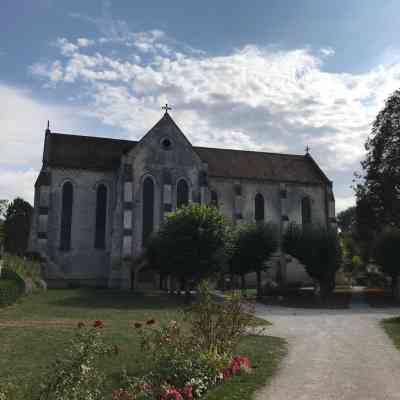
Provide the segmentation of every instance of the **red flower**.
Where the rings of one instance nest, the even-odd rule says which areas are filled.
[[[184,387],[179,390],[179,391],[185,400],[193,400],[193,398],[192,387],[189,385],[185,385]]]
[[[94,320],[93,327],[98,328],[103,328],[104,326],[104,325],[103,321],[99,320],[96,320],[95,322]]]
[[[134,400],[134,398],[127,390],[123,389],[117,389],[112,391],[112,399],[115,400]]]

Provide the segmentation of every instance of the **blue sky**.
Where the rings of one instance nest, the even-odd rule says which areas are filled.
[[[34,180],[40,168],[44,126],[49,118],[54,131],[138,139],[162,116],[160,106],[166,102],[173,105],[172,115],[193,144],[302,154],[307,143],[311,148],[311,153],[334,182],[338,211],[354,203],[351,181],[364,154],[363,146],[376,113],[382,108],[386,97],[400,86],[400,50],[398,46],[400,2],[396,1],[271,1],[192,1],[20,0],[2,0],[0,16],[0,143],[3,152],[0,161],[0,198],[12,198],[19,195],[32,202]]]

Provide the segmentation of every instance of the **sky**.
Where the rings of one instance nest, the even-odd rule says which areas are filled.
[[[172,106],[171,114],[193,145],[302,154],[308,144],[311,154],[334,183],[337,212],[354,204],[353,176],[365,154],[364,145],[375,117],[391,93],[400,87],[399,2],[370,0],[300,0],[170,1],[114,0],[2,0],[0,11],[0,197],[10,199],[20,196],[32,203],[34,182],[41,168],[44,132],[48,119],[54,132],[58,132],[131,139],[140,139],[162,116],[161,106],[166,103]]]

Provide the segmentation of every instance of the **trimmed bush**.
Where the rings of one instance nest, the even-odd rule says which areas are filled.
[[[199,281],[210,276],[221,269],[224,260],[226,236],[226,221],[216,208],[201,204],[192,203],[188,206],[179,209],[169,215],[158,233],[154,235],[147,245],[146,254],[149,266],[159,271],[162,276],[170,275],[180,280],[183,284],[189,280]]]
[[[23,293],[24,289],[23,281],[15,279],[0,279],[0,307],[14,304]]]
[[[292,223],[284,234],[282,246],[284,251],[296,258],[304,265],[307,272],[313,279],[319,283],[321,297],[325,297],[333,292],[335,285],[335,275],[341,264],[342,256],[340,244],[338,236],[335,230],[317,226],[301,227]]]
[[[380,233],[376,241],[374,249],[374,255],[375,261],[381,266],[382,272],[392,278],[392,295],[398,300],[400,300],[400,291],[398,279],[400,275],[400,267],[399,263],[400,253],[400,229],[391,227],[388,227]]]

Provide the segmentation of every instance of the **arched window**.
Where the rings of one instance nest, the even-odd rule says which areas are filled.
[[[264,198],[261,193],[257,193],[254,200],[255,204],[254,203],[255,208],[255,212],[254,214],[256,223],[257,222],[264,221],[265,214],[264,207]]]
[[[211,193],[211,206],[213,206],[217,208],[218,208],[218,195],[216,191],[214,190],[212,190]]]
[[[73,197],[73,187],[70,182],[66,182],[63,186],[62,191],[62,205],[61,222],[60,245],[60,250],[65,251],[70,250],[71,246],[71,235],[72,219]]]
[[[187,182],[183,179],[182,179],[178,182],[177,189],[177,208],[179,208],[188,204],[189,202],[189,190]]]
[[[96,210],[95,233],[95,248],[100,249],[104,249],[105,247],[106,230],[107,208],[107,190],[106,185],[102,184],[98,186],[97,193]]]
[[[302,200],[301,204],[302,220],[302,225],[305,226],[311,224],[311,202],[309,197],[304,197]]]
[[[154,229],[154,185],[153,180],[148,176],[143,183],[142,209],[143,210],[142,217],[142,242],[144,246]]]

